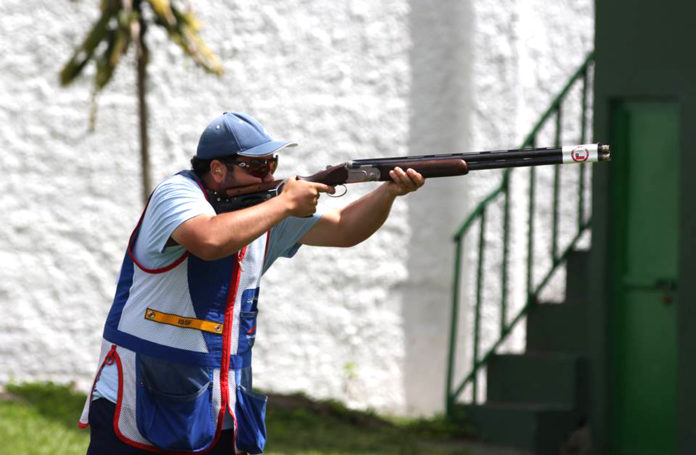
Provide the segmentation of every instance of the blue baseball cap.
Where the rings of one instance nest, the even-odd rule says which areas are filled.
[[[252,157],[269,155],[283,148],[298,145],[295,143],[272,140],[258,121],[244,113],[230,112],[225,112],[210,123],[203,132],[199,140],[196,154],[198,158],[207,160],[235,155],[239,155]]]

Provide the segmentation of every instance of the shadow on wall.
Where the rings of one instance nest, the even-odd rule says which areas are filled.
[[[408,218],[411,237],[408,243],[408,283],[402,288],[403,315],[406,347],[405,351],[404,380],[406,410],[409,414],[424,415],[444,412],[446,366],[451,305],[451,286],[454,255],[452,236],[466,213],[466,176],[429,180],[424,189],[408,198]],[[467,151],[471,148],[470,120],[473,34],[473,12],[470,0],[455,2],[431,2],[423,0],[411,0],[410,24],[412,47],[410,57],[411,77],[409,153],[414,155],[429,153],[453,153]]]

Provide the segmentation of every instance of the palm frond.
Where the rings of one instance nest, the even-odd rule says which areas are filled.
[[[148,0],[155,14],[155,22],[165,28],[171,40],[181,47],[187,55],[191,57],[196,64],[208,72],[220,75],[223,71],[222,65],[217,57],[198,34],[200,23],[192,12],[183,12],[177,8],[168,0]]]
[[[177,20],[174,14],[169,0],[148,0],[157,19],[159,23],[160,22],[167,27],[174,26]]]
[[[66,86],[73,82],[81,72],[89,61],[93,56],[95,51],[101,42],[106,39],[109,29],[109,24],[116,15],[117,10],[110,8],[104,8],[100,17],[93,26],[83,42],[75,51],[73,55],[60,72],[60,77],[61,85]]]
[[[106,39],[107,45],[103,53],[95,58],[97,70],[95,78],[95,87],[99,90],[106,86],[111,79],[122,55],[126,54],[130,40],[130,34],[127,23],[125,26],[120,26],[116,29],[112,29],[108,30]]]
[[[128,48],[131,41],[128,27],[128,23],[126,21],[122,21],[119,16],[119,25],[118,29],[115,43],[111,53],[109,57],[111,64],[115,67],[119,62],[121,57],[127,53]]]

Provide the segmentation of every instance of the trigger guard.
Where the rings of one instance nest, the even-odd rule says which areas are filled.
[[[341,185],[337,185],[337,187],[339,186],[343,188],[344,191],[340,194],[328,194],[328,196],[334,198],[338,198],[344,196],[346,193],[347,195],[347,189],[346,185],[342,184]]]
[[[279,195],[282,191],[282,189],[286,181],[287,180],[283,180],[278,183],[278,184],[273,190],[275,191],[275,195]]]

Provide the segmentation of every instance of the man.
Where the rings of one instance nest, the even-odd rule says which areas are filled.
[[[192,168],[161,181],[154,191],[130,239],[121,270],[113,305],[107,318],[95,386],[85,406],[79,425],[92,427],[88,455],[162,453],[209,453],[213,454],[262,453],[266,437],[264,421],[266,398],[251,391],[251,350],[255,337],[260,277],[279,256],[292,257],[301,245],[348,247],[367,239],[383,224],[396,197],[414,191],[425,183],[421,175],[412,170],[393,169],[391,181],[342,209],[319,215],[315,214],[320,193],[334,193],[333,187],[289,178],[278,196],[248,208],[218,214],[208,200],[209,194],[224,194],[226,189],[272,180],[277,161],[276,152],[296,144],[272,140],[257,121],[243,113],[225,113],[210,123],[201,136]]]

